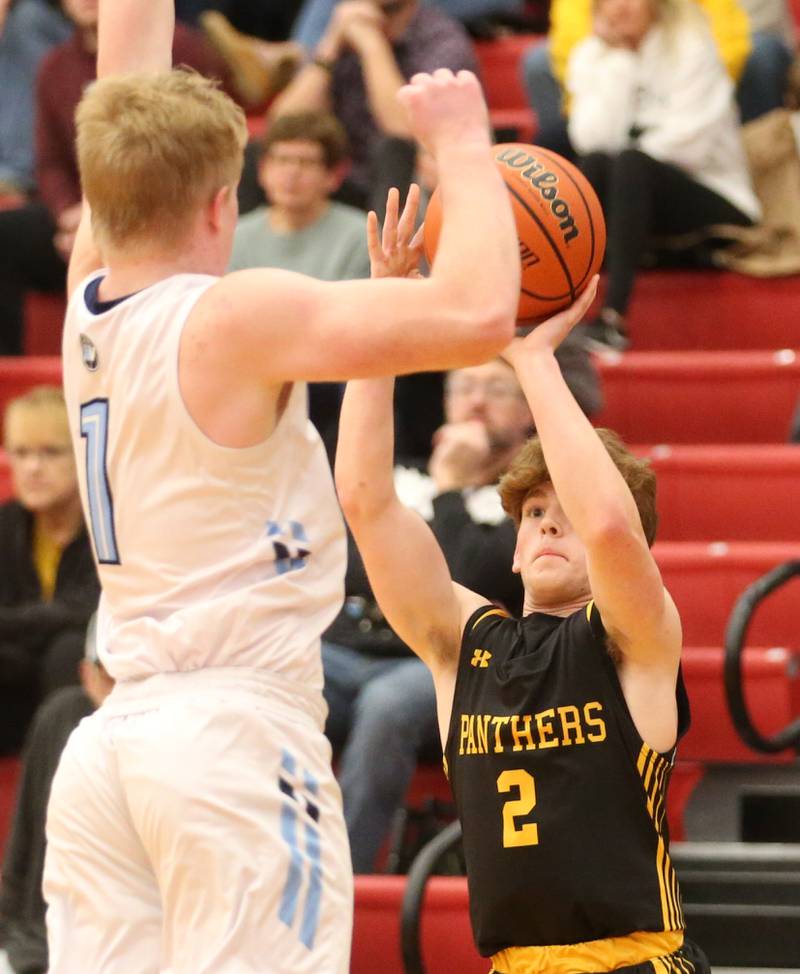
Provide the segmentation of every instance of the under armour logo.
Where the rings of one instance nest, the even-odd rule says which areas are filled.
[[[267,524],[266,534],[272,541],[274,551],[276,571],[281,574],[304,567],[306,561],[311,552],[308,546],[308,541],[303,526],[299,522],[291,521],[285,525],[269,520]]]
[[[492,653],[486,650],[476,649],[470,662],[473,667],[487,668],[489,665],[489,661],[492,657]]]

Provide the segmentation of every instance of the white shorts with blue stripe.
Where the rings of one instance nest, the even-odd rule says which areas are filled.
[[[45,879],[51,974],[278,974],[346,974],[349,968],[353,892],[350,859],[339,790],[330,768],[330,747],[322,732],[325,709],[319,694],[261,673],[230,668],[157,675],[134,684],[119,684],[99,711],[82,722],[69,740],[54,781],[48,813]]]

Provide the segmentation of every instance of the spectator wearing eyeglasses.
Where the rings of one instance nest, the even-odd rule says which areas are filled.
[[[54,689],[76,683],[87,623],[98,602],[100,591],[90,545],[82,517],[75,466],[63,396],[58,387],[40,386],[7,404],[4,420],[4,446],[10,461],[14,498],[0,507],[0,754],[17,753],[37,704]]]
[[[463,26],[439,9],[421,4],[419,0],[341,0],[336,5],[322,37],[309,60],[270,107],[271,117],[307,110],[332,111],[343,124],[352,148],[352,166],[342,190],[349,202],[383,212],[388,186],[398,186],[403,193],[412,179],[416,154],[404,110],[396,98],[397,91],[417,72],[432,72],[439,68],[478,70],[473,46]]]
[[[342,182],[347,164],[349,150],[347,137],[341,125],[332,114],[317,112],[302,112],[280,117],[270,126],[261,145],[258,167],[258,181],[268,200],[268,205],[258,207],[240,218],[237,226],[229,270],[270,267],[299,272],[321,280],[338,281],[369,277],[369,260],[366,243],[364,212],[330,198]],[[340,383],[310,383],[309,388],[309,416],[321,434],[329,455],[333,457],[342,387]]]
[[[438,762],[441,758],[434,689],[429,670],[405,645],[385,621],[377,605],[354,540],[349,536],[344,608],[324,636],[322,650],[326,699],[329,709],[326,733],[339,754],[338,774],[355,873],[372,872],[395,815],[400,808],[420,758]],[[402,502],[418,512],[432,527],[455,582],[488,591],[488,598],[518,615],[522,606],[522,585],[510,568],[516,540],[514,524],[503,511],[495,484],[532,431],[532,417],[513,369],[501,358],[480,365],[451,371],[445,375],[444,398],[445,421],[435,433],[428,463],[420,466],[408,461],[395,467],[395,486]],[[559,353],[562,372],[585,410],[592,413],[601,403],[595,373],[586,369],[587,359],[576,342],[577,356],[571,345]]]

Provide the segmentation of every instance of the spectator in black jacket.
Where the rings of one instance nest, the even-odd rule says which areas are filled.
[[[79,663],[80,686],[65,687],[50,696],[37,711],[26,741],[18,796],[9,840],[4,853],[0,886],[0,974],[9,968],[16,974],[45,974],[48,963],[42,878],[46,843],[45,838],[46,810],[53,778],[66,741],[77,724],[97,708],[113,688],[113,681],[98,660],[94,624],[92,620],[85,635],[85,656]]]
[[[58,387],[41,386],[10,402],[5,413],[5,448],[10,460],[15,499],[0,506],[0,755],[18,752],[32,715],[39,702],[55,688],[76,683],[86,627],[99,598],[99,584],[81,510],[75,466],[63,396]]]

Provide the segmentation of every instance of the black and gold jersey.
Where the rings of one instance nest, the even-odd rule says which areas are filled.
[[[643,742],[630,716],[598,611],[591,605],[565,618],[535,612],[520,621],[489,605],[477,610],[465,625],[445,757],[463,831],[474,935],[481,954],[488,956],[508,947],[579,943],[647,931],[676,931],[684,926],[679,890],[669,853],[664,800],[675,751],[660,755]],[[688,703],[681,679],[678,683],[679,737],[689,727]]]

